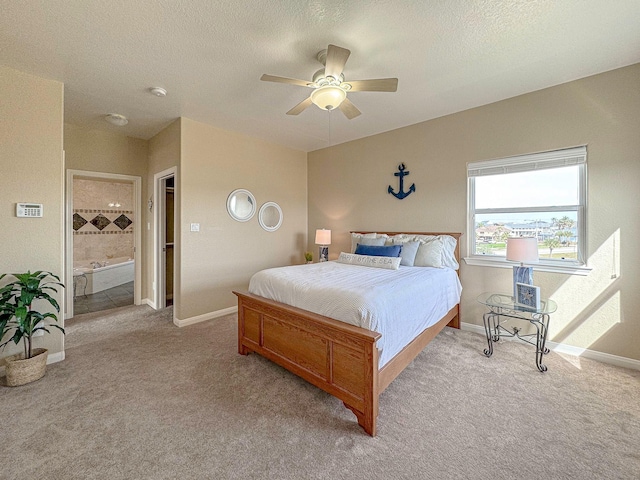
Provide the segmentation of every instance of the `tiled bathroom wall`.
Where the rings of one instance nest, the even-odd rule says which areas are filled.
[[[133,184],[92,179],[73,179],[73,244],[74,265],[88,261],[104,261],[112,258],[123,257],[133,258],[134,236],[134,213]]]

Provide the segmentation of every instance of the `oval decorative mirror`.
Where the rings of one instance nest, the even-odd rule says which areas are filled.
[[[277,230],[282,225],[283,219],[283,213],[281,208],[276,202],[267,202],[261,206],[258,218],[260,224],[263,229],[270,232]]]
[[[241,222],[245,222],[251,219],[254,215],[256,211],[256,200],[252,193],[244,189],[236,189],[228,196],[227,203],[227,210],[230,216],[234,219]]]

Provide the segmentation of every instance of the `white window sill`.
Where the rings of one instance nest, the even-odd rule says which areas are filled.
[[[540,262],[541,263],[526,265],[527,266],[532,266],[535,271],[558,273],[570,275],[576,275],[587,276],[593,269],[585,265],[571,264],[567,265],[551,264]],[[507,268],[511,269],[516,263],[507,261],[503,258],[474,256],[472,257],[464,257],[464,260],[467,265],[491,267],[500,268]]]

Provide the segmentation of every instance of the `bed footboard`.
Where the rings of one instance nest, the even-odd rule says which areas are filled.
[[[245,355],[253,351],[278,364],[319,388],[343,401],[344,405],[356,415],[358,422],[369,435],[375,436],[378,411],[378,354],[376,343],[380,334],[248,293],[232,292],[238,296],[238,353]]]

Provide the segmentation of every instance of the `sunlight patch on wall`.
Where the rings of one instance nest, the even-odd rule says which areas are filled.
[[[572,332],[567,336],[563,343],[587,347],[593,344],[617,324],[621,322],[621,309],[620,292],[618,290],[611,296],[593,312]]]
[[[558,342],[566,343],[577,347],[587,348],[616,323],[620,322],[620,310],[619,293],[615,283],[619,282],[621,253],[620,242],[620,230],[618,229],[609,236],[591,256],[588,261],[588,265],[594,269],[586,276],[571,276],[560,286],[556,290],[551,297],[558,305],[558,310],[552,317],[549,334],[549,339]],[[610,302],[612,298],[618,298],[613,307]]]

